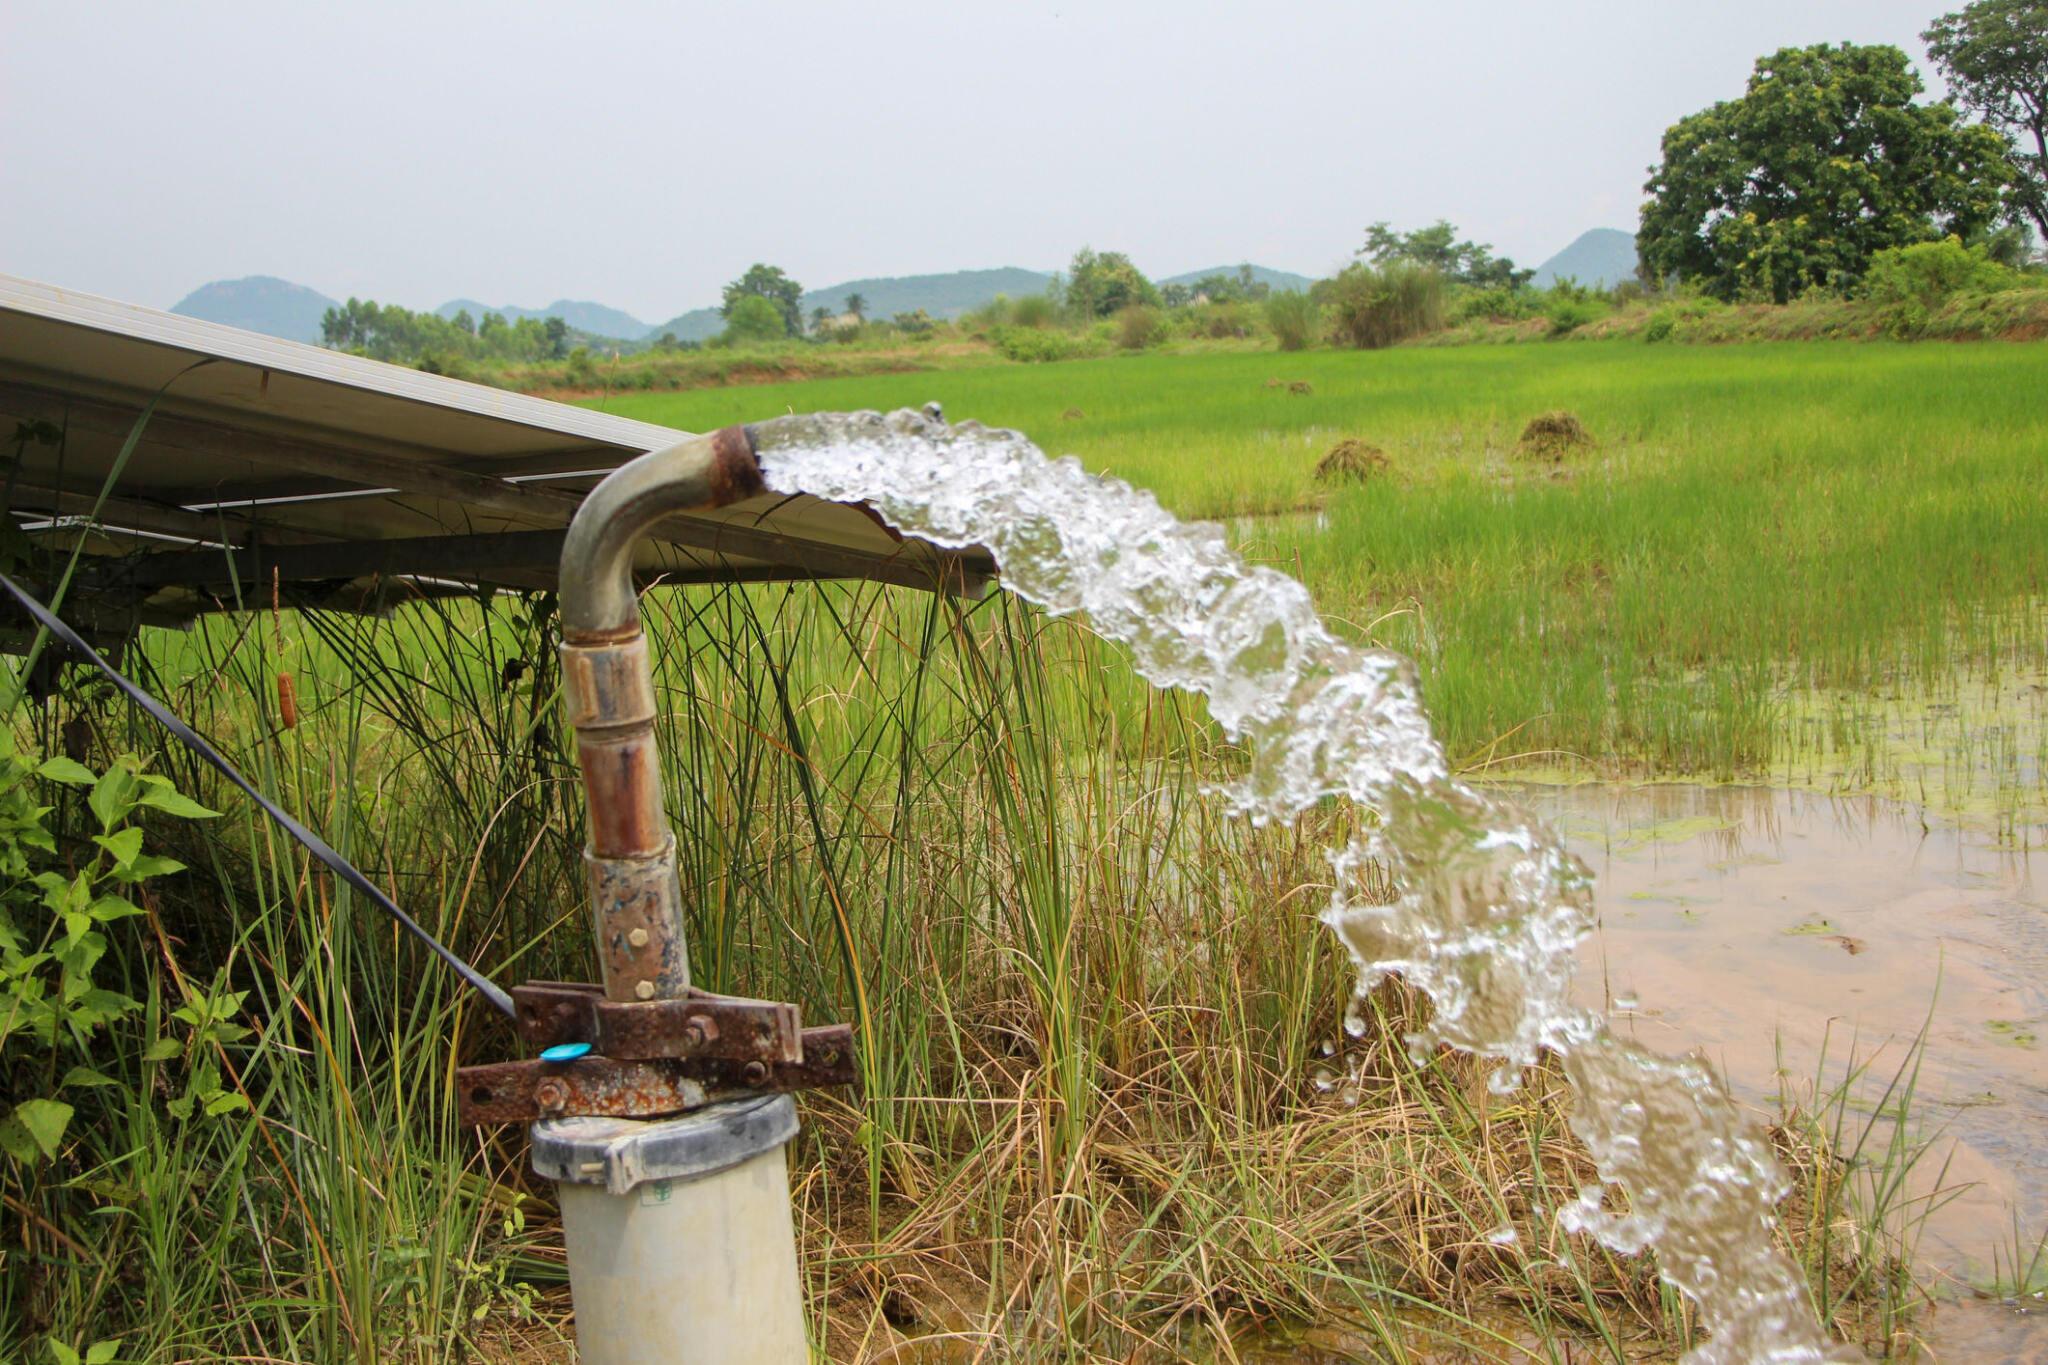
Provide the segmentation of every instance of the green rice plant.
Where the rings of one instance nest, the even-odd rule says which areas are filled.
[[[1492,762],[1516,753],[1613,772],[1751,776],[1815,758],[1812,699],[1879,693],[1936,702],[1965,681],[2031,676],[2048,664],[2038,613],[2048,573],[2036,454],[2048,435],[2048,413],[2031,397],[2040,357],[2032,346],[1932,347],[1870,342],[1678,349],[1612,341],[1563,346],[1303,353],[1277,375],[1270,354],[1147,355],[1039,369],[980,369],[624,400],[621,411],[706,430],[765,412],[944,402],[948,412],[1015,428],[1154,491],[1180,515],[1219,518],[1256,555],[1305,578],[1329,617],[1417,658],[1436,722],[1455,756]],[[1604,445],[1564,478],[1518,466],[1508,454],[1530,416],[1563,406],[1579,414]],[[1317,486],[1312,468],[1338,433],[1366,432],[1402,472],[1367,494]],[[2036,770],[1959,757],[1953,800],[2043,806]],[[1825,781],[1855,787],[1851,747],[1882,790],[1916,799],[1886,773],[1887,727],[1874,717],[1827,745]],[[1972,713],[1978,730],[2007,728],[2029,692],[2010,686]],[[1266,386],[1275,378],[1310,382],[1307,400]],[[1086,427],[1058,420],[1071,407],[1090,414]],[[1710,307],[1681,329],[1736,310]]]

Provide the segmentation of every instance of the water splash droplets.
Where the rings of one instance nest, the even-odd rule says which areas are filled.
[[[1086,612],[1097,632],[1125,643],[1139,672],[1156,684],[1204,693],[1213,718],[1250,752],[1249,771],[1222,794],[1231,809],[1259,824],[1288,821],[1326,796],[1344,797],[1380,817],[1330,856],[1335,888],[1322,917],[1355,957],[1360,985],[1343,1023],[1352,1038],[1367,1033],[1364,994],[1395,973],[1431,997],[1432,1023],[1411,1041],[1424,1054],[1445,1043],[1498,1062],[1491,1084],[1510,1088],[1545,1049],[1558,1053],[1576,1093],[1572,1125],[1595,1159],[1602,1182],[1559,1211],[1559,1222],[1621,1251],[1657,1247],[1661,1272],[1696,1299],[1711,1339],[1687,1358],[1699,1365],[1739,1361],[1806,1362],[1832,1358],[1796,1268],[1770,1244],[1772,1208],[1789,1186],[1773,1155],[1704,1066],[1659,1056],[1612,1036],[1601,1018],[1570,1004],[1574,946],[1591,929],[1590,877],[1554,836],[1509,804],[1454,779],[1425,716],[1413,664],[1389,652],[1355,647],[1330,634],[1298,581],[1238,559],[1216,525],[1179,523],[1148,493],[1043,454],[1021,435],[906,411],[787,418],[760,429],[761,454],[770,487],[870,505],[895,527],[945,547],[985,546],[999,561],[1005,587],[1056,614]],[[1626,1189],[1626,1212],[1608,1209],[1607,1186]],[[1358,1103],[1357,1085],[1345,1084],[1339,1102]]]

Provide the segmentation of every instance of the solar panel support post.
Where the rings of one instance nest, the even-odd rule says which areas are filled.
[[[536,1171],[558,1181],[581,1361],[588,1365],[652,1361],[793,1365],[809,1359],[784,1147],[798,1129],[794,1104],[785,1094],[710,1105],[663,1119],[568,1117],[545,1119],[531,1129]],[[654,733],[658,702],[633,577],[633,547],[671,513],[739,501],[763,488],[752,441],[743,429],[732,428],[640,457],[616,470],[590,494],[567,531],[559,569],[564,693],[585,785],[590,835],[586,861],[605,997],[620,1004],[679,999],[691,990],[674,839],[666,819]]]

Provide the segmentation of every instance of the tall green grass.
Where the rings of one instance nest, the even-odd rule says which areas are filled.
[[[1555,1077],[1503,1104],[1462,1058],[1407,1059],[1415,1001],[1389,990],[1363,1040],[1339,1033],[1352,972],[1314,917],[1327,875],[1320,853],[1352,816],[1333,808],[1290,830],[1256,830],[1220,817],[1200,789],[1234,763],[1181,700],[1121,686],[1119,658],[1080,629],[1015,605],[848,586],[656,591],[645,605],[660,664],[667,788],[681,849],[697,973],[704,985],[801,1001],[810,1019],[860,1022],[864,1081],[856,1094],[810,1096],[794,1163],[816,1332],[835,1359],[880,1359],[930,1333],[1045,1360],[1227,1358],[1243,1336],[1306,1321],[1344,1321],[1391,1359],[1446,1342],[1494,1359],[1623,1357],[1646,1341],[1683,1342],[1689,1319],[1644,1263],[1563,1247],[1545,1215],[1587,1178]],[[120,1360],[262,1359],[439,1361],[562,1353],[565,1305],[548,1188],[527,1175],[518,1131],[463,1132],[452,1124],[451,1068],[517,1050],[493,1015],[170,751],[180,783],[234,812],[235,827],[199,843],[171,825],[155,836],[198,870],[164,882],[146,931],[116,945],[129,988],[161,1014],[217,969],[243,990],[250,1038],[220,1051],[254,1113],[199,1126],[170,1123],[137,1053],[156,1023],[109,1039],[101,1066],[115,1080],[54,1162],[3,1177],[16,1226],[0,1264],[0,1322],[10,1343],[122,1341]],[[386,619],[268,613],[145,636],[133,666],[424,919],[501,978],[594,975],[579,883],[580,809],[556,717],[547,614],[535,603],[502,599],[484,608],[413,603]],[[89,758],[161,744],[91,688],[74,686],[35,711],[48,737],[83,719]],[[1845,1327],[1902,1302],[1896,1276],[1878,1267],[1840,1305]],[[1868,1260],[1832,1218],[1798,1233],[1802,1255]],[[1785,1137],[1801,1170],[1830,1170],[1826,1132],[1810,1125]],[[287,730],[271,704],[279,671],[293,673],[302,716]]]

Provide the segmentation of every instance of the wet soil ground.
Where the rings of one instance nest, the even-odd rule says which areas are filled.
[[[2048,1304],[1981,1298],[2001,1260],[2009,1270],[2015,1236],[2029,1253],[2048,1224],[2048,854],[2018,851],[1978,832],[1925,818],[1917,807],[1873,798],[1835,798],[1779,789],[1660,785],[1519,788],[1519,797],[1557,826],[1596,875],[1600,930],[1580,952],[1583,1002],[1608,1008],[1618,1028],[1663,1051],[1700,1050],[1722,1069],[1736,1093],[1770,1111],[1782,1093],[1800,1100],[1840,1083],[1853,1062],[1867,1069],[1852,1091],[1851,1119],[1875,1121],[1871,1142],[1887,1139],[1897,1100],[1884,1092],[1903,1066],[1918,1064],[1906,1135],[1932,1144],[1917,1167],[1913,1193],[1934,1197],[1913,1253],[1923,1273],[1953,1305],[1929,1322],[1936,1359],[2048,1361]]]

